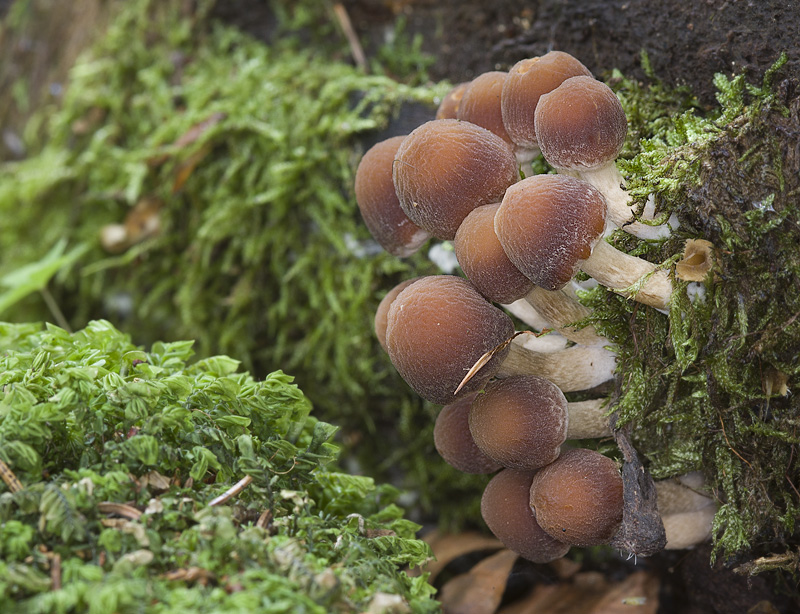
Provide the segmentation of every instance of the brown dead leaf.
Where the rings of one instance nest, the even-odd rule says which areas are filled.
[[[109,224],[102,227],[100,234],[100,242],[105,251],[112,254],[122,253],[132,246],[158,234],[161,229],[161,220],[160,211],[164,205],[163,201],[153,196],[145,196],[128,212],[122,224]],[[135,434],[134,429],[126,435],[128,439]]]
[[[207,143],[203,145],[177,166],[175,170],[175,177],[172,189],[173,194],[177,193],[189,179],[193,171],[208,154],[211,150],[211,145]]]
[[[214,579],[214,574],[202,568],[192,566],[194,567],[176,569],[163,574],[163,578],[170,581],[181,581],[189,583],[193,583],[196,582],[204,586]]]
[[[194,125],[185,133],[174,142],[174,147],[184,147],[197,141],[210,129],[215,126],[221,121],[227,117],[227,114],[223,112],[215,112],[206,119]]]
[[[483,550],[499,550],[503,548],[503,544],[495,538],[475,532],[469,532],[453,534],[433,531],[424,538],[433,551],[435,559],[419,569],[419,573],[426,572],[430,574],[429,580],[431,584],[444,567],[457,558],[468,553]],[[416,568],[412,573],[417,572]]]
[[[170,487],[170,479],[154,469],[141,478],[143,485],[147,485],[156,490],[167,491]]]
[[[396,532],[390,529],[365,529],[365,536],[368,538],[373,538],[385,536],[396,536]]]
[[[660,585],[659,579],[652,573],[644,571],[637,571],[618,584],[612,585],[606,593],[590,612],[594,614],[655,614],[658,609],[658,596]]]
[[[206,119],[196,123],[170,145],[167,147],[170,149],[183,149],[197,142],[205,133],[227,117],[227,114],[222,112],[215,112]],[[161,155],[150,158],[148,162],[150,166],[159,166],[168,160],[172,154],[166,153]]]
[[[506,585],[507,578],[519,555],[509,550],[503,550],[485,559],[472,568],[468,573],[457,576],[445,584],[442,588],[439,595],[444,611],[448,614],[491,614],[495,612],[501,601]]]
[[[499,610],[499,614],[654,614],[658,609],[658,600],[659,580],[653,573],[639,570],[618,583],[610,583],[601,572],[583,572],[578,574],[569,582],[536,586],[531,594],[525,598]]]
[[[136,508],[129,505],[110,502],[102,502],[98,504],[98,511],[105,514],[112,514],[133,520],[137,520],[141,517],[142,512]]]

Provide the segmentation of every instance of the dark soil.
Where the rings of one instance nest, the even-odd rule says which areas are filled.
[[[567,51],[577,57],[599,77],[616,67],[629,76],[644,78],[639,53],[646,51],[657,76],[670,84],[689,84],[703,104],[714,104],[713,78],[714,73],[736,74],[745,71],[751,79],[758,80],[784,51],[790,56],[785,75],[800,78],[800,2],[785,0],[496,0],[488,3],[483,0],[351,0],[344,3],[358,33],[376,47],[401,14],[405,19],[408,33],[423,33],[425,49],[437,57],[430,76],[455,82],[468,80],[486,70],[505,69],[522,58],[541,55],[552,49]]]

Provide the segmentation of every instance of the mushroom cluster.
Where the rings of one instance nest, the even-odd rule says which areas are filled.
[[[669,270],[613,248],[604,238],[618,228],[644,240],[664,238],[671,230],[635,213],[615,163],[628,132],[625,113],[613,92],[571,55],[556,51],[521,61],[506,72],[492,71],[457,86],[443,99],[435,117],[406,135],[378,143],[365,154],[356,172],[356,199],[366,223],[376,240],[391,254],[408,257],[431,237],[452,242],[464,276],[435,275],[404,281],[386,295],[375,316],[375,332],[398,372],[422,398],[443,406],[434,428],[434,445],[444,460],[465,473],[496,473],[485,489],[481,506],[483,518],[492,532],[510,548],[536,563],[562,557],[570,547],[606,544],[616,535],[623,518],[623,481],[616,461],[592,450],[566,446],[568,440],[609,437],[607,398],[569,403],[564,393],[592,390],[613,378],[617,361],[609,343],[588,323],[592,312],[578,300],[574,278],[580,270],[615,293],[660,310],[668,309],[673,288]],[[708,538],[715,506],[695,479],[689,485],[657,487],[669,547],[689,547]],[[541,152],[556,174],[531,175],[529,162]],[[509,312],[539,331],[535,340],[518,334]]]

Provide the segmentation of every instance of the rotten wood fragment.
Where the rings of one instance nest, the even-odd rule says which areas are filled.
[[[642,464],[635,449],[628,439],[629,428],[616,429],[618,416],[615,412],[610,418],[612,434],[623,456],[622,478],[623,482],[623,520],[618,533],[612,538],[610,545],[634,556],[651,556],[663,550],[666,544],[666,535],[663,523],[657,507],[657,494],[652,477]]]

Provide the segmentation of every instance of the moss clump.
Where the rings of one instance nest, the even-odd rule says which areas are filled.
[[[269,47],[209,17],[213,2],[203,2],[186,14],[182,2],[137,1],[126,5],[106,35],[74,66],[61,108],[45,110],[28,130],[31,158],[0,167],[0,210],[5,221],[0,231],[1,275],[37,262],[35,284],[27,274],[2,279],[8,291],[0,295],[1,313],[7,320],[53,319],[46,298],[64,314],[63,326],[80,327],[93,318],[104,317],[133,334],[137,343],[192,338],[201,357],[220,352],[238,357],[258,376],[280,367],[292,372],[321,415],[343,427],[345,437],[370,468],[385,475],[396,467],[415,475],[416,484],[435,481],[423,455],[432,452],[431,438],[418,436],[432,428],[432,411],[407,391],[383,355],[370,326],[375,308],[385,289],[401,278],[435,271],[422,254],[404,263],[381,253],[362,224],[352,193],[353,173],[361,153],[357,138],[384,127],[405,103],[430,104],[447,86],[413,87],[379,74],[366,75],[346,63],[350,52],[337,37],[325,11],[312,10],[316,2],[275,2],[276,33],[304,27],[304,36],[276,36]],[[136,220],[137,205],[152,203],[161,232],[114,256],[105,252],[99,241],[102,227]],[[325,48],[317,44],[326,31]]]
[[[747,84],[743,75],[730,79],[718,75],[719,108],[701,113],[684,91],[675,93],[671,114],[665,115],[655,104],[666,92],[657,82],[647,89],[616,75],[612,80],[642,140],[631,141],[623,166],[639,204],[654,194],[659,212],[677,215],[681,227],[664,243],[643,244],[618,232],[617,245],[667,265],[680,258],[686,238],[704,238],[716,247],[716,265],[699,289],[701,295],[691,302],[687,282],[678,282],[668,316],[642,307],[600,290],[586,297],[596,310],[596,326],[620,346],[620,389],[616,407],[622,423],[631,423],[638,448],[649,461],[651,471],[657,479],[702,468],[722,503],[714,525],[715,555],[745,557],[797,547],[800,542],[796,520],[800,511],[800,471],[797,451],[800,401],[796,395],[781,396],[780,383],[786,379],[790,389],[798,383],[800,342],[800,211],[797,204],[800,187],[800,160],[796,154],[800,136],[800,100],[794,83],[773,83],[783,57],[758,88]]]
[[[369,479],[337,472],[331,466],[338,449],[329,442],[336,428],[309,416],[310,403],[283,372],[274,372],[261,381],[237,370],[239,362],[225,356],[210,357],[188,366],[192,342],[157,343],[146,353],[105,321],[95,321],[74,335],[54,326],[0,324],[0,456],[24,486],[14,492],[0,485],[0,609],[4,612],[347,612],[362,612],[374,601],[404,605],[405,611],[430,612],[439,610],[424,577],[410,578],[398,566],[422,564],[430,555],[427,545],[413,538],[416,528],[392,502],[398,493]],[[243,490],[218,505],[211,502],[244,477],[251,481]]]

